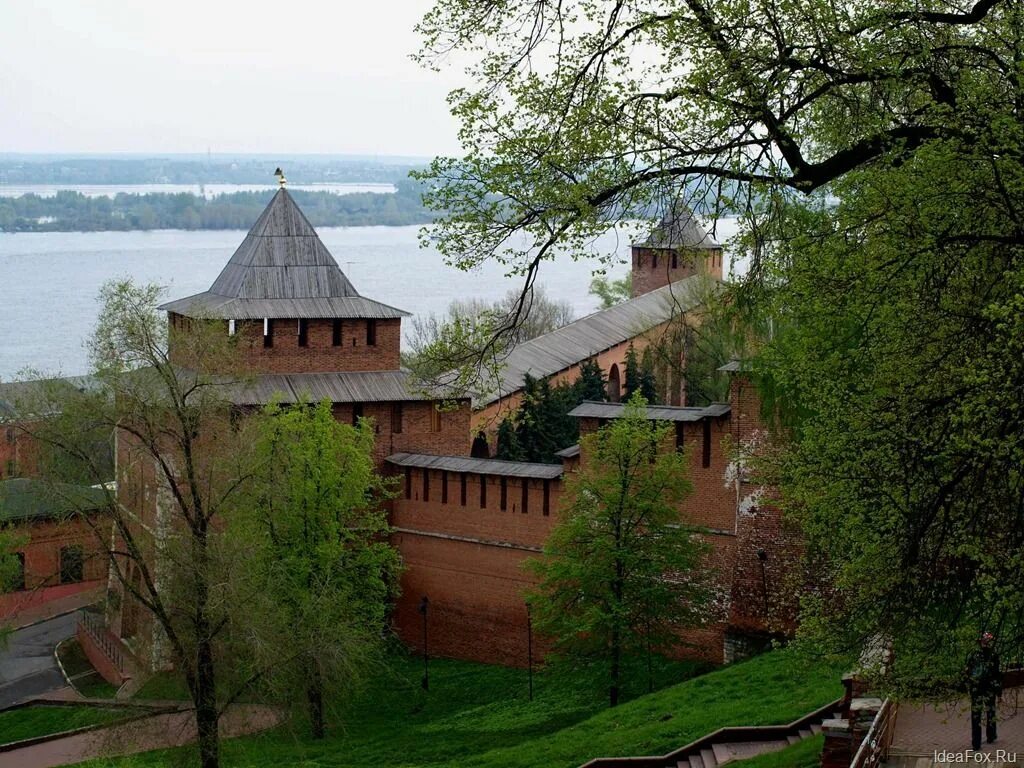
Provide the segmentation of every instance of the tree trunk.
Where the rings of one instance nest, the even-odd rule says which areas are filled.
[[[202,768],[219,768],[219,738],[218,725],[219,715],[216,699],[214,666],[212,646],[208,639],[201,639],[197,648],[197,677],[195,718],[197,727],[197,740]]]
[[[307,689],[307,697],[309,709],[312,737],[317,740],[325,738],[325,729],[323,699],[323,686],[319,670],[314,662],[311,668],[311,673]]]
[[[610,707],[614,707],[618,704],[619,698],[619,687],[621,672],[621,646],[619,630],[617,628],[613,630],[611,638],[611,662],[610,673],[611,683],[609,691],[609,697]]]

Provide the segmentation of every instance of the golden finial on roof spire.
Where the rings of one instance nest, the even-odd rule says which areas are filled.
[[[279,166],[275,171],[274,175],[277,177],[279,185],[283,188],[286,185],[287,181],[281,168]]]

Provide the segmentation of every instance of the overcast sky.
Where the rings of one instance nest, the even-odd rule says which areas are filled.
[[[456,124],[448,113],[444,96],[460,80],[456,71],[433,74],[408,59],[420,43],[412,27],[430,6],[429,0],[180,0],[168,3],[133,0],[0,0],[0,152],[133,152],[348,153],[427,156],[456,152]]]

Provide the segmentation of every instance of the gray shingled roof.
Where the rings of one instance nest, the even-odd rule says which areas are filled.
[[[397,318],[410,314],[401,310],[360,296],[287,191],[282,186],[274,196],[208,291],[165,304],[160,309],[184,315],[230,319],[291,318]]]
[[[688,207],[680,201],[676,201],[654,229],[642,243],[633,244],[637,247],[663,249],[716,249],[721,247],[703,228],[697,221]]]
[[[402,452],[387,457],[386,461],[397,466],[422,468],[467,473],[541,479],[557,479],[563,475],[562,465],[473,458],[406,453]]]
[[[725,403],[714,403],[706,407],[689,407],[650,405],[646,406],[646,417],[650,420],[680,422],[695,422],[704,418],[724,416],[730,412],[730,405]],[[586,401],[570,411],[569,415],[581,418],[620,419],[624,414],[625,403],[610,403]]]
[[[412,386],[411,379],[405,371],[373,371],[369,372],[350,372],[259,375],[239,386],[229,397],[236,405],[262,405],[276,397],[281,403],[293,403],[301,401],[317,402],[326,399],[334,403],[430,400],[434,398]]]
[[[56,483],[50,483],[28,478],[14,478],[0,481],[0,522],[9,523],[32,520],[60,519],[74,514],[102,509],[110,502],[103,488]]]
[[[69,388],[84,392],[94,390],[101,386],[95,378],[90,376],[74,376],[61,378],[31,380],[0,383],[0,421],[18,416],[20,412],[29,412],[39,415],[41,411],[47,411],[55,400],[59,400]]]
[[[518,345],[504,359],[496,391],[478,399],[476,405],[480,408],[522,388],[525,374],[539,378],[553,375],[618,344],[622,343],[679,314],[698,307],[708,288],[714,291],[718,283],[696,274],[614,306],[594,313],[553,331]]]

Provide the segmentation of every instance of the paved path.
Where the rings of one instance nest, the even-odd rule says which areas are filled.
[[[70,613],[12,632],[5,647],[0,652],[0,709],[18,701],[64,687],[66,683],[54,659],[54,647],[62,640],[74,635],[78,619],[78,613]]]
[[[981,751],[987,756],[976,757],[971,751],[970,712],[966,700],[940,705],[919,705],[901,704],[898,711],[889,765],[910,768],[926,768],[968,764],[982,768],[1001,768],[1005,766],[1024,767],[1024,688],[1015,688],[1006,690],[997,708],[1000,719],[997,742],[991,745],[983,743]],[[944,753],[953,759],[941,759]],[[971,756],[969,762],[964,758],[967,753]]]
[[[0,753],[0,768],[50,768],[100,757],[123,756],[151,750],[185,745],[194,741],[196,732],[193,711],[186,711],[162,714],[104,729],[66,737],[19,749]],[[280,721],[280,714],[272,708],[254,705],[235,705],[221,718],[221,736],[231,737],[254,733],[275,726]]]

